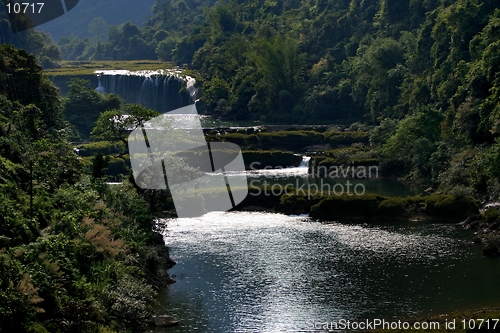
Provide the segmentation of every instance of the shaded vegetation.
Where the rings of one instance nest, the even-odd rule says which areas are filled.
[[[317,204],[311,207],[310,216],[314,218],[329,220],[334,220],[339,218],[350,219],[395,218],[415,218],[426,219],[430,218],[438,220],[448,220],[465,219],[469,216],[478,212],[478,206],[476,201],[471,197],[467,197],[447,195],[431,195],[426,197],[388,198],[375,195],[367,194],[362,196],[350,195],[332,196],[322,200]]]
[[[68,103],[63,101],[53,84],[43,74],[34,57],[9,45],[0,45],[0,204],[2,213],[0,217],[0,330],[7,332],[55,332],[144,331],[152,312],[157,287],[170,281],[164,270],[172,264],[161,236],[153,232],[153,213],[156,206],[149,201],[152,193],[139,193],[128,181],[118,187],[106,186],[105,172],[114,165],[101,152],[92,157],[90,169],[85,168],[67,140],[72,135],[70,127],[63,117],[64,108]],[[104,97],[90,95],[82,82],[75,82],[75,89],[80,87],[80,107],[84,108]]]
[[[0,44],[10,44],[27,51],[35,56],[40,65],[41,65],[45,68],[51,68],[58,67],[63,56],[59,48],[51,38],[50,34],[32,29],[30,29],[15,33],[12,30],[8,15],[6,11],[6,7],[2,4],[0,7]],[[19,20],[26,19],[23,17],[18,15]]]

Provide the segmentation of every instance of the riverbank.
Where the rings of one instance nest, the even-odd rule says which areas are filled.
[[[469,196],[456,196],[444,194],[436,194],[424,196],[392,197],[386,197],[374,194],[366,194],[361,196],[344,194],[340,195],[319,195],[295,189],[289,189],[291,194],[273,195],[273,187],[261,187],[252,187],[246,199],[235,209],[239,211],[259,211],[295,215],[306,214],[311,218],[323,221],[337,221],[371,223],[378,223],[386,221],[407,221],[427,223],[443,223],[460,224],[466,229],[474,230],[475,234],[471,241],[483,245],[483,255],[497,258],[500,254],[500,212],[494,206],[480,212],[477,200]]]
[[[439,194],[424,196],[396,197],[389,197],[373,194],[355,195],[357,194],[327,195],[308,192],[302,189],[288,188],[286,193],[279,196],[273,195],[275,189],[271,187],[261,187],[250,188],[250,193],[242,203],[235,208],[239,210],[248,210],[252,207],[257,210],[263,210],[291,214],[307,214],[312,218],[320,220],[355,220],[364,222],[386,220],[401,220],[431,222],[445,222],[458,223],[466,220],[469,216],[479,213],[478,204],[474,198],[467,196],[458,196]]]

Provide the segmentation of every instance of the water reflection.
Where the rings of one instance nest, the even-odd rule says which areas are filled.
[[[167,332],[187,332],[196,329],[201,332],[313,332],[311,322],[345,319],[391,318],[400,319],[424,313],[445,311],[495,302],[500,292],[500,287],[497,282],[500,275],[499,265],[481,257],[479,248],[469,245],[469,234],[457,227],[448,225],[395,224],[364,225],[315,222],[303,217],[294,217],[268,213],[240,212],[223,213],[218,212],[191,219],[177,219],[167,220],[169,232],[165,237],[173,258],[179,263],[169,272],[178,280],[161,295],[162,304],[179,318],[179,327],[171,328]]]

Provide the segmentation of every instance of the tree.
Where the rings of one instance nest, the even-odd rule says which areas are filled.
[[[107,34],[108,26],[105,20],[101,17],[95,17],[88,25],[88,31],[92,36],[96,36],[99,40],[104,41],[108,37]]]
[[[118,95],[110,94],[106,94],[102,95],[90,87],[90,81],[74,78],[68,83],[70,89],[64,103],[65,115],[68,121],[73,125],[74,125],[80,137],[84,139],[88,139],[96,121],[101,113],[107,110],[119,109],[121,105],[121,101]]]
[[[370,111],[374,120],[386,117],[391,117],[396,118],[401,115],[394,114],[394,107],[397,103],[400,93],[399,87],[402,82],[406,69],[404,65],[403,48],[399,42],[391,38],[378,38],[374,40],[368,39],[358,48],[357,55],[347,62],[349,74],[352,78],[352,95],[354,100]]]
[[[418,177],[430,176],[432,166],[430,162],[431,155],[436,151],[438,141],[441,134],[440,125],[444,118],[443,114],[429,107],[421,107],[416,113],[400,121],[395,132],[382,147],[381,151],[383,156],[402,165],[407,172],[418,172]]]
[[[92,137],[113,141],[121,141],[126,145],[129,132],[139,127],[149,120],[160,115],[160,113],[137,104],[126,104],[124,110],[124,111],[117,109],[110,110],[102,113],[99,117],[94,128],[91,133]]]
[[[283,90],[287,91],[294,96],[298,91],[302,77],[304,62],[304,54],[299,54],[297,41],[289,37],[280,36],[276,36],[268,39],[257,40],[255,44],[256,54],[253,58],[259,71],[264,75],[273,89],[278,92]]]

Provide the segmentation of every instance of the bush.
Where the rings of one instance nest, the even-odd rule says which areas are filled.
[[[349,145],[355,143],[369,143],[369,135],[365,132],[326,132],[324,135],[325,139],[332,145]]]
[[[490,207],[486,209],[483,214],[483,219],[487,222],[492,222],[500,220],[500,212],[496,209],[492,207]]]
[[[332,196],[322,200],[317,204],[311,207],[310,215],[312,218],[329,219],[341,217],[360,218],[370,218],[374,216],[380,204],[385,198],[380,196],[367,194],[362,196],[350,196],[346,195],[336,196]]]
[[[463,219],[477,212],[477,204],[472,197],[457,197],[449,195],[433,195],[426,197],[406,197],[408,198],[394,197],[389,198],[370,194],[362,196],[350,196],[346,195],[338,196],[332,196],[322,200],[317,204],[311,207],[310,217],[322,219],[349,218],[354,218],[391,217],[397,218],[410,216],[415,212],[419,211],[439,220]]]
[[[207,141],[212,142],[221,142],[219,141],[235,143],[241,147],[249,147],[257,145],[259,141],[255,134],[249,134],[249,135],[241,133],[226,133],[228,134],[216,135],[211,135],[207,136]]]
[[[451,218],[462,218],[464,219],[469,216],[478,212],[478,204],[472,197],[468,196],[439,195],[432,195],[425,198],[424,212],[430,216],[448,219]]]
[[[387,217],[392,217],[407,216],[408,214],[407,205],[408,207],[409,203],[405,198],[397,197],[389,198],[382,201],[379,206],[377,210],[377,215]]]
[[[112,317],[122,329],[137,331],[143,330],[149,323],[149,319],[153,314],[151,306],[155,301],[155,294],[154,289],[143,281],[127,275],[121,278],[113,285],[105,291],[106,304],[110,311]]]
[[[107,168],[107,172],[106,172],[108,176],[113,176],[126,175],[130,173],[130,160],[128,156],[128,155],[124,157],[111,157],[110,162]]]
[[[300,149],[304,147],[309,145],[320,144],[324,142],[323,134],[316,131],[281,131],[277,132],[270,132],[260,133],[258,137],[260,146],[264,148],[269,147],[274,147],[283,146],[290,147],[294,149]]]
[[[99,151],[106,155],[118,154],[123,153],[126,149],[125,145],[121,142],[101,141],[93,142],[84,144],[77,147],[80,151],[79,152],[79,156],[84,157],[92,156],[96,155]]]
[[[487,235],[484,240],[483,242],[484,242],[483,254],[487,256],[497,256],[499,255],[500,241],[500,235]]]

